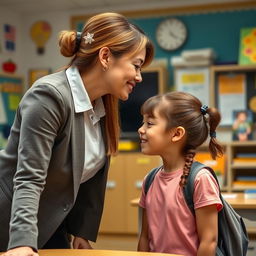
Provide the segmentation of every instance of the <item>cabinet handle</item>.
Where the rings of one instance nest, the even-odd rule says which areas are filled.
[[[116,182],[112,180],[108,180],[110,181],[107,181],[106,188],[109,189],[114,189],[116,186]]]
[[[142,180],[138,180],[134,182],[136,183],[134,184],[137,189],[141,189],[142,187],[143,181]]]

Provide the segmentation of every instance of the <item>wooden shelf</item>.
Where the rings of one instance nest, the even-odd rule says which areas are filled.
[[[256,169],[256,162],[251,162],[247,163],[233,163],[231,166],[232,169]]]
[[[232,191],[241,191],[241,192],[248,189],[255,189],[255,185],[250,186],[248,185],[249,186],[245,185],[233,185],[232,187]]]
[[[256,234],[256,227],[246,227],[247,229],[247,231],[249,235],[254,234]]]
[[[231,71],[229,72],[236,71],[254,71],[256,69],[256,65],[219,65],[217,66],[212,66],[211,69],[213,72],[224,72]]]

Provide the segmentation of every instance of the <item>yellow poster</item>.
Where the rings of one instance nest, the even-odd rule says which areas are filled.
[[[221,75],[218,77],[219,87],[219,93],[222,94],[230,94],[230,93],[234,94],[238,93],[239,94],[244,94],[245,87],[244,86],[246,79],[245,74],[237,74],[233,75]]]
[[[254,28],[245,28],[241,29],[240,44],[239,64],[242,65],[252,64],[256,64],[256,27],[252,27]]]
[[[247,101],[246,94],[247,96],[246,87],[246,75],[244,74],[234,74],[230,73],[232,74],[227,74],[219,75],[218,78],[217,82],[218,88],[218,107],[221,113],[222,118],[221,119],[221,125],[225,126],[229,126],[233,124],[233,112],[236,110],[241,110],[246,109],[246,99]]]

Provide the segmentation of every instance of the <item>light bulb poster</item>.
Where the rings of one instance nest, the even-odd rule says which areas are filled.
[[[34,23],[31,28],[30,33],[32,39],[36,45],[37,47],[37,53],[40,55],[44,54],[45,50],[45,46],[47,42],[50,37],[52,31],[51,27],[49,23],[45,21],[38,21]]]

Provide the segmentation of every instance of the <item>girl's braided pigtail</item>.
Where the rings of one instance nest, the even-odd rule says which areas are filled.
[[[193,162],[194,157],[196,152],[195,149],[190,149],[186,151],[185,158],[185,164],[183,168],[183,176],[182,174],[181,179],[179,184],[182,188],[183,187],[187,184],[187,179],[190,172],[191,166]]]

